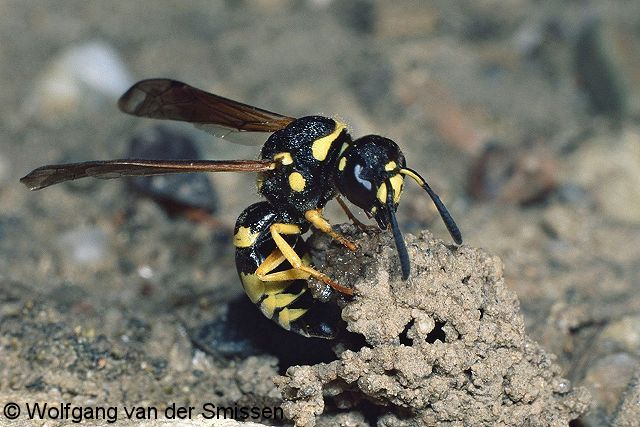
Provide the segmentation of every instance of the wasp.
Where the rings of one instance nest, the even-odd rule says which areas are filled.
[[[272,133],[262,147],[259,160],[174,160],[124,159],[41,166],[20,180],[33,191],[58,183],[88,177],[104,178],[195,172],[256,172],[258,192],[266,199],[252,205],[242,212],[235,225],[234,238],[236,265],[244,290],[252,302],[268,317],[284,328],[305,336],[332,338],[336,336],[341,320],[338,305],[328,302],[333,294],[353,295],[353,290],[336,282],[313,266],[303,234],[313,227],[327,234],[351,251],[357,251],[357,246],[336,231],[322,213],[329,200],[336,198],[349,217],[355,220],[341,196],[360,208],[383,229],[391,229],[399,257],[403,280],[410,276],[409,256],[395,215],[403,188],[404,178],[409,177],[425,190],[432,200],[454,241],[461,245],[462,238],[458,227],[439,197],[419,174],[406,166],[406,159],[397,144],[389,139],[374,134],[352,139],[345,124],[333,118],[314,116],[295,118],[272,112],[209,93],[181,82],[168,79],[148,79],[136,83],[119,99],[118,106],[123,112],[140,117],[188,122],[216,134],[221,128],[231,131]],[[328,285],[326,298],[315,299],[308,286],[309,278],[314,278]]]

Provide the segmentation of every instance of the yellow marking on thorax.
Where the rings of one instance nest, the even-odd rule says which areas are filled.
[[[346,157],[341,157],[339,162],[338,167],[339,171],[343,171],[345,169],[346,165]]]
[[[304,190],[306,182],[304,177],[298,172],[293,172],[288,176],[289,185],[293,191],[300,192]]]
[[[350,144],[348,142],[344,142],[339,152],[339,155],[342,155],[344,151],[348,148]]]
[[[256,232],[252,232],[250,228],[248,227],[241,226],[235,234],[233,241],[234,246],[239,248],[243,248],[252,246],[255,242],[260,233]]]
[[[401,174],[397,174],[390,178],[392,188],[394,192],[394,198],[393,203],[397,204],[400,198],[403,182],[403,178]],[[387,188],[386,183],[382,183],[378,189],[377,194],[377,198],[381,203],[385,204],[387,197]]]
[[[274,160],[280,161],[282,165],[288,165],[293,163],[293,159],[290,153],[288,152],[279,152],[281,153],[276,153],[274,156]]]
[[[385,165],[385,171],[392,171],[397,167],[397,163],[393,160],[389,162]]]
[[[337,139],[339,135],[346,126],[345,124],[340,122],[336,121],[336,126],[333,132],[323,137],[316,139],[312,144],[312,154],[315,159],[319,161],[324,161],[328,154],[330,148],[333,142]]]

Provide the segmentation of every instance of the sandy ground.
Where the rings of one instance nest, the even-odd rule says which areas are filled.
[[[290,336],[271,325],[246,301],[235,272],[231,236],[237,214],[258,199],[252,175],[223,174],[210,177],[218,199],[215,219],[201,222],[170,215],[159,204],[130,192],[123,181],[84,180],[31,193],[17,179],[42,164],[125,157],[131,137],[152,125],[151,121],[128,117],[117,111],[116,98],[130,83],[146,77],[172,77],[221,95],[294,116],[321,114],[342,118],[355,136],[378,132],[400,143],[411,167],[422,172],[446,203],[462,230],[468,254],[480,248],[501,260],[505,291],[518,297],[506,299],[523,322],[517,336],[538,344],[554,368],[535,366],[548,373],[539,378],[565,378],[581,405],[557,410],[561,425],[581,412],[588,392],[592,406],[572,426],[634,425],[639,410],[640,298],[637,291],[640,274],[640,78],[640,7],[633,2],[604,2],[466,1],[462,2],[281,0],[202,2],[140,1],[0,1],[0,402],[68,402],[77,406],[195,406],[210,402],[220,406],[281,407],[283,395],[272,380],[293,365],[339,364],[347,350],[325,342]],[[361,387],[344,387],[345,375],[336,387],[308,393],[316,397],[348,390],[357,397],[331,403],[317,419],[318,425],[409,425],[417,419],[443,423],[446,416],[432,418],[426,403],[377,395]],[[419,236],[425,228],[449,244],[449,238],[427,196],[409,183],[397,214],[404,231]],[[228,143],[184,125],[172,127],[194,138],[206,159],[256,158],[259,148]],[[535,396],[511,395],[540,406],[558,385],[541,386],[529,372],[517,380],[520,388],[530,379],[544,391]],[[335,224],[347,220],[333,203],[326,212]],[[340,272],[340,255],[316,261]],[[463,414],[448,412],[450,422],[474,423]],[[315,386],[338,379],[325,372]],[[413,247],[431,250],[432,238]],[[288,403],[300,400],[284,387]],[[398,265],[381,266],[393,275]],[[375,350],[385,343],[368,342]]]

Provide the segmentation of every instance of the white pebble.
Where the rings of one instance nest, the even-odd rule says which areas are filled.
[[[102,230],[95,228],[83,227],[71,230],[59,236],[56,242],[61,250],[71,259],[78,264],[95,264],[101,262],[105,256],[106,246],[106,236]]]
[[[34,90],[26,102],[25,111],[28,116],[37,115],[47,119],[56,119],[64,115],[77,111],[81,106],[81,102],[89,95],[97,95],[115,100],[134,83],[132,77],[115,49],[107,43],[100,41],[93,41],[82,44],[70,46],[53,59],[40,75],[34,85]]]

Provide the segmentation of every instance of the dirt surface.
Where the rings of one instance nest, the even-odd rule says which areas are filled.
[[[554,422],[563,423],[582,413],[572,426],[631,425],[638,419],[638,369],[640,359],[640,6],[638,2],[335,1],[330,0],[193,1],[0,1],[0,397],[23,405],[28,401],[69,402],[81,406],[202,405],[206,403],[268,407],[284,405],[274,376],[315,384],[307,396],[315,399],[296,415],[302,417],[322,407],[319,396],[327,395],[316,425],[402,425],[421,419],[472,424],[465,416],[485,417],[512,414],[544,424],[555,414]],[[392,138],[402,146],[409,166],[421,172],[444,200],[460,226],[466,245],[456,253],[421,231],[427,229],[447,241],[445,230],[425,193],[408,182],[397,213],[415,264],[422,265],[411,282],[397,282],[398,268],[390,242],[378,258],[375,244],[357,259],[319,241],[316,264],[336,275],[336,279],[355,284],[361,295],[343,311],[352,328],[365,336],[367,345],[355,341],[340,344],[292,337],[271,324],[247,302],[236,276],[231,235],[236,216],[258,198],[252,174],[221,174],[210,177],[218,202],[215,217],[172,212],[119,181],[83,180],[31,193],[17,179],[40,164],[125,157],[130,139],[153,123],[118,113],[116,99],[133,81],[149,77],[172,77],[224,96],[297,117],[307,114],[335,115],[347,123],[353,136],[378,133]],[[233,144],[179,124],[171,128],[194,139],[205,159],[256,159],[258,147]],[[452,395],[461,396],[457,410],[493,399],[496,412],[485,416],[482,408],[459,412],[432,392],[438,377]],[[487,351],[505,353],[481,362],[476,361],[481,335],[474,336],[470,325],[490,324],[501,337],[484,337]],[[354,314],[371,310],[377,296],[392,305],[380,308],[377,325]],[[490,295],[503,304],[479,320],[479,297]],[[421,337],[443,320],[444,342],[424,343]],[[283,406],[290,412],[305,400],[278,380],[288,396],[297,396]],[[455,274],[465,269],[482,283],[470,282],[466,292]],[[333,202],[326,212],[333,223],[347,222]],[[422,392],[410,398],[405,387],[413,380]],[[510,380],[498,387],[488,387],[498,377]],[[438,271],[436,266],[450,262],[454,270]],[[587,390],[593,398],[584,414]],[[451,299],[438,305],[433,302],[450,294]],[[535,404],[552,402],[535,413]]]
[[[364,336],[366,344],[356,351],[346,350],[338,353],[338,361],[312,366],[291,367],[277,382],[283,394],[285,414],[301,426],[315,426],[315,417],[327,408],[356,409],[373,405],[379,410],[378,426],[414,426],[455,424],[481,426],[564,425],[586,412],[591,398],[584,388],[573,390],[568,380],[560,376],[560,368],[548,354],[524,333],[524,320],[519,312],[519,303],[514,293],[505,287],[500,259],[475,248],[446,246],[425,230],[420,237],[406,236],[414,273],[409,282],[402,282],[391,236],[379,234],[369,237],[360,232],[352,235],[360,244],[359,252],[350,256],[341,247],[322,251],[330,274],[355,288],[357,298],[342,311],[349,331]],[[358,267],[349,272],[348,265]]]

